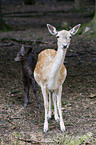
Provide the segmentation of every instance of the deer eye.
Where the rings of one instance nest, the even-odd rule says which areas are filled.
[[[59,36],[56,37],[59,38]]]

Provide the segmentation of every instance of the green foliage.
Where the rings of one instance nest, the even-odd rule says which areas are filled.
[[[18,144],[17,140],[16,142],[11,145],[18,145]]]
[[[79,136],[73,137],[75,136],[64,135],[66,136],[62,137],[63,138],[59,141],[61,145],[82,145],[80,144],[84,145],[82,144],[88,144],[93,143],[91,144],[95,145],[96,141],[93,139],[92,138],[92,133],[87,133],[87,134]]]

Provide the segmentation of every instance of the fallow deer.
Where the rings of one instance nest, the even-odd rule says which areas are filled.
[[[24,49],[24,45],[22,45],[20,52],[19,51],[15,59],[13,60],[21,62],[21,68],[22,78],[24,86],[25,96],[24,106],[26,109],[27,105],[28,101],[29,103],[29,93],[30,85],[32,85],[33,92],[36,97],[38,106],[40,110],[40,107],[39,98],[37,92],[34,77],[33,79],[34,65],[35,61],[33,56],[31,55],[33,54],[29,55],[32,51],[32,47],[30,48],[26,51]]]
[[[62,132],[66,131],[65,130],[65,126],[63,120],[61,108],[61,99],[62,89],[62,85],[66,77],[67,73],[67,71],[63,63],[65,58],[66,52],[70,44],[71,38],[73,34],[74,36],[77,32],[80,26],[80,24],[77,25],[70,30],[68,32],[67,30],[57,31],[55,27],[49,24],[47,24],[48,29],[51,34],[56,36],[57,38],[58,50],[56,51],[52,49],[47,49],[43,51],[38,55],[38,59],[34,72],[34,77],[37,83],[40,85],[42,92],[44,100],[45,116],[44,128],[44,132],[47,132],[48,130],[48,118],[51,118],[51,113],[52,115],[51,108],[51,93],[52,95],[54,107],[54,117],[56,121],[58,121],[60,115],[60,127]],[[49,104],[48,101],[48,93],[49,95]],[[57,112],[57,108],[58,106],[58,110]],[[59,111],[59,115],[58,117],[58,113]],[[48,108],[49,105],[49,110]]]

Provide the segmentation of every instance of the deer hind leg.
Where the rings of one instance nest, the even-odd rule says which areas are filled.
[[[47,91],[46,86],[41,86],[41,88],[44,100],[44,105],[45,111],[45,115],[44,128],[44,129],[45,134],[48,130],[48,121],[47,117],[48,109],[48,95]]]
[[[25,95],[24,108],[28,107],[27,106],[28,101],[29,103],[29,86],[27,82],[24,82],[24,89]]]
[[[51,113],[52,115],[51,108],[51,92],[49,90],[49,111],[47,116],[49,120],[51,117]]]
[[[62,88],[62,84],[59,88],[57,96],[57,104],[60,117],[60,127],[62,132],[66,131],[65,130],[65,126],[63,120],[61,108],[61,100]]]
[[[54,117],[57,122],[59,121],[59,118],[57,110],[56,99],[56,93],[58,92],[54,91],[52,96],[53,98],[54,110]]]

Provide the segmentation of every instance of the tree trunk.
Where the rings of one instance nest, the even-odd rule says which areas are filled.
[[[93,18],[86,26],[83,32],[83,34],[85,34],[92,35],[96,37],[96,0],[95,1],[95,13]]]
[[[80,10],[84,8],[85,2],[85,0],[75,0],[74,5],[74,6],[76,10]]]

